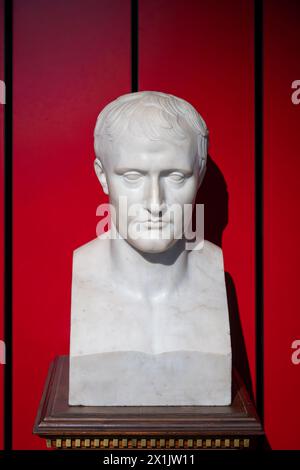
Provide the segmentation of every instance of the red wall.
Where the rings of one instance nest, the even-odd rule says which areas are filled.
[[[1,219],[0,226],[3,227],[4,217],[4,174],[4,121],[4,107],[0,102],[0,221]],[[3,230],[1,227],[0,234],[0,340],[4,341],[4,328],[3,305],[3,257],[4,251],[3,240]],[[0,80],[4,80],[4,8],[4,4],[3,0],[0,0]],[[3,423],[4,419],[3,412],[4,412],[3,403],[4,393],[3,395],[4,385],[4,365],[0,365],[0,449],[3,449]]]
[[[300,434],[299,430],[300,414],[299,398],[300,388],[300,365],[294,365],[291,360],[292,350],[291,345],[294,340],[300,340],[299,279],[300,254],[299,249],[300,230],[299,209],[300,145],[299,141],[300,123],[300,105],[294,105],[291,100],[292,90],[291,85],[294,80],[300,80],[300,38],[299,29],[300,5],[298,1],[278,2],[267,0],[265,7],[265,82],[264,146],[265,158],[264,174],[265,198],[264,210],[265,216],[265,237],[264,241],[265,259],[265,420],[267,434],[273,449],[300,449]]]
[[[49,364],[56,355],[68,353],[69,341],[72,250],[96,236],[96,208],[103,198],[93,170],[93,130],[97,114],[104,105],[117,96],[130,90],[130,2],[126,0],[67,0],[62,1],[44,0],[14,0],[14,173],[14,374],[14,449],[45,449],[45,443],[37,437],[32,437],[32,429]]]
[[[92,131],[97,113],[103,105],[116,96],[130,90],[130,1],[88,1],[72,0],[61,2],[31,0],[26,2],[15,0],[14,16],[14,247],[14,448],[44,448],[44,443],[30,435],[49,362],[56,354],[68,353],[72,249],[95,236],[95,209],[102,197],[92,169]],[[228,2],[172,1],[172,10],[167,2],[140,0],[140,54],[139,59],[140,89],[155,89],[177,94],[191,101],[202,113],[211,131],[210,155],[213,159],[203,189],[203,200],[206,204],[207,218],[206,235],[223,246],[226,268],[232,277],[231,292],[234,314],[239,310],[242,332],[234,318],[236,334],[244,336],[253,382],[255,370],[254,305],[253,116],[253,13],[250,0],[232,0]],[[238,293],[236,304],[232,288],[233,283]]]
[[[115,97],[130,90],[130,0],[14,0],[14,215],[14,297],[13,301],[14,373],[14,449],[45,449],[44,441],[32,436],[32,428],[49,364],[56,354],[68,354],[69,340],[72,251],[78,246],[95,237],[96,209],[103,197],[93,172],[93,129],[98,111]],[[255,389],[254,234],[254,139],[253,0],[212,0],[208,2],[194,0],[139,0],[139,89],[159,90],[176,94],[193,102],[209,125],[211,139],[209,168],[198,200],[206,206],[205,229],[207,238],[223,246],[226,271],[230,274],[228,285],[236,363]],[[300,79],[297,22],[299,15],[298,1],[278,2],[266,0],[265,23],[265,164],[264,168],[265,206],[265,413],[267,434],[273,448],[300,448],[298,425],[300,414],[298,402],[300,367],[291,363],[291,342],[300,338],[300,328],[296,293],[299,255],[285,252],[286,239],[296,245],[299,237],[297,176],[299,168],[297,130],[300,108],[291,104],[291,81]]]

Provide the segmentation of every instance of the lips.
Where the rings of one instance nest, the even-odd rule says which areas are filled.
[[[168,222],[163,220],[154,220],[156,221],[150,220],[143,223],[145,224],[147,228],[152,229],[160,229],[164,227],[168,224]]]
[[[168,221],[161,219],[148,219],[144,220],[138,220],[133,222],[147,227],[148,228],[154,228],[152,229],[162,228],[166,226],[170,221],[168,219]]]

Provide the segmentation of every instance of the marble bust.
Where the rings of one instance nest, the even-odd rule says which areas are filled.
[[[207,241],[188,250],[185,228],[192,222],[184,220],[183,206],[193,207],[198,189],[203,179],[206,167],[208,132],[204,121],[192,105],[180,98],[160,92],[145,91],[123,95],[107,105],[98,116],[94,133],[95,171],[104,193],[108,195],[111,209],[109,230],[74,251],[72,283],[69,405],[110,406],[228,405],[231,401],[231,344],[222,250],[217,246]],[[120,198],[126,201],[126,206],[120,204]]]

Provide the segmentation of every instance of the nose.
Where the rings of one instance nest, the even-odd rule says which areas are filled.
[[[164,198],[163,189],[160,182],[158,177],[152,177],[149,185],[146,197],[146,208],[153,216],[157,217],[161,217],[163,213],[164,209]]]

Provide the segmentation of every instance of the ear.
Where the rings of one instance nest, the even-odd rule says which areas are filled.
[[[100,183],[105,194],[109,194],[107,181],[106,176],[101,162],[97,157],[94,162],[94,164],[95,172]]]
[[[198,185],[198,189],[199,189],[203,181],[206,171],[206,166],[203,166],[205,167],[201,169],[199,173]]]
[[[203,181],[206,171],[206,160],[202,159],[201,158],[200,165],[201,165],[199,169],[198,167],[199,174],[198,172],[198,180],[197,191],[198,191]]]

